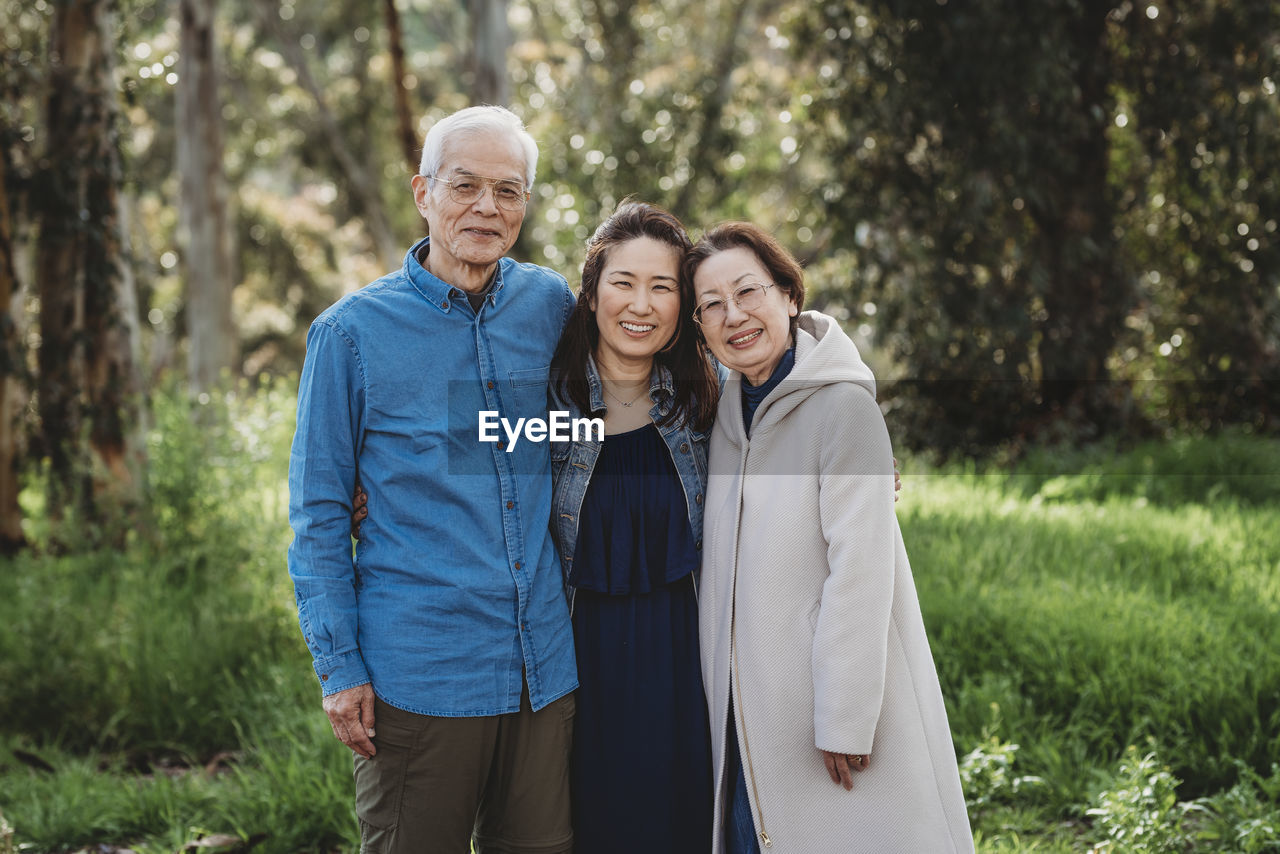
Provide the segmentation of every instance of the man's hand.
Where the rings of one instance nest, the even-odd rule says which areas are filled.
[[[365,759],[370,758],[377,752],[371,740],[374,736],[374,694],[370,683],[366,683],[323,698],[323,708],[329,719],[335,736],[343,743]]]

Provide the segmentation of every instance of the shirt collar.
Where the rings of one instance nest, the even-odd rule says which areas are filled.
[[[429,235],[416,243],[407,251],[403,266],[403,273],[423,297],[445,313],[452,311],[456,304],[466,300],[466,293],[442,280],[427,270],[418,259],[421,250],[429,245],[430,239]],[[496,267],[493,279],[487,289],[486,299],[491,305],[495,305],[504,286],[502,258]]]

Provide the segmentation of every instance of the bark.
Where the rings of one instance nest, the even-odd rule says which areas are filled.
[[[472,104],[490,104],[507,106],[510,99],[510,79],[506,69],[507,54],[510,47],[511,36],[507,21],[507,0],[467,0],[471,24],[472,46],[470,69],[472,78],[471,97]]]
[[[214,28],[216,0],[180,0],[179,9],[181,40],[179,79],[176,89],[177,109],[177,160],[181,184],[179,241],[182,246],[187,288],[188,375],[193,393],[216,386],[223,371],[233,368],[236,338],[231,314],[232,288],[226,177],[224,172],[218,59]]]
[[[383,4],[387,29],[392,73],[392,84],[401,148],[411,175],[418,173],[420,149],[409,102],[409,94],[404,82],[406,75],[403,39],[400,17],[395,0],[384,0]]]
[[[309,93],[316,106],[316,112],[324,140],[341,171],[340,178],[360,213],[381,260],[388,269],[398,269],[403,261],[404,249],[395,238],[378,191],[378,180],[363,167],[348,145],[319,85],[312,74],[298,39],[285,32],[279,17],[277,5],[270,0],[258,0],[257,8],[260,18],[274,34],[284,57],[297,76],[299,84]]]
[[[136,319],[130,312],[136,301],[126,293],[133,285],[122,264],[118,188],[121,181],[111,31],[111,4],[105,0],[72,0],[57,5],[51,21],[50,87],[46,111],[49,144],[42,168],[44,187],[36,268],[40,304],[39,397],[43,446],[50,459],[49,509],[56,519],[73,507],[87,520],[97,520],[131,510],[141,490],[142,441],[136,351]]]
[[[17,392],[20,384],[23,351],[13,310],[14,297],[19,291],[12,249],[14,244],[9,211],[7,150],[0,150],[0,324],[3,334],[0,339],[3,349],[0,353],[0,554],[10,555],[26,544],[21,525],[21,513],[17,498],[19,489],[18,469],[20,432],[18,425],[20,398]]]

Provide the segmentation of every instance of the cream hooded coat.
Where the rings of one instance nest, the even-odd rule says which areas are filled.
[[[721,828],[725,811],[725,742],[732,689],[739,742],[758,840],[771,854],[972,852],[973,844],[944,705],[894,507],[890,440],[875,398],[874,379],[849,338],[830,316],[808,311],[800,315],[794,371],[759,405],[748,440],[740,407],[740,373],[727,381],[711,439],[700,594],[700,631],[704,679],[710,708],[716,795],[714,827]],[[819,750],[871,756],[868,770],[856,774],[850,792],[830,780]],[[725,850],[717,832],[712,854]]]

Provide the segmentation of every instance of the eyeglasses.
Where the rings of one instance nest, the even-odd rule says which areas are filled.
[[[764,301],[765,292],[768,288],[775,287],[775,283],[747,282],[734,290],[730,298],[739,309],[746,312],[760,308]],[[728,304],[726,300],[719,298],[712,298],[701,303],[693,309],[693,320],[703,326],[718,326],[724,322],[727,316]]]
[[[458,204],[469,205],[474,203],[482,197],[487,186],[492,186],[495,202],[499,207],[509,211],[519,211],[524,209],[531,195],[524,185],[514,181],[465,174],[453,179],[447,179],[437,176],[426,176],[448,185],[450,198]]]

